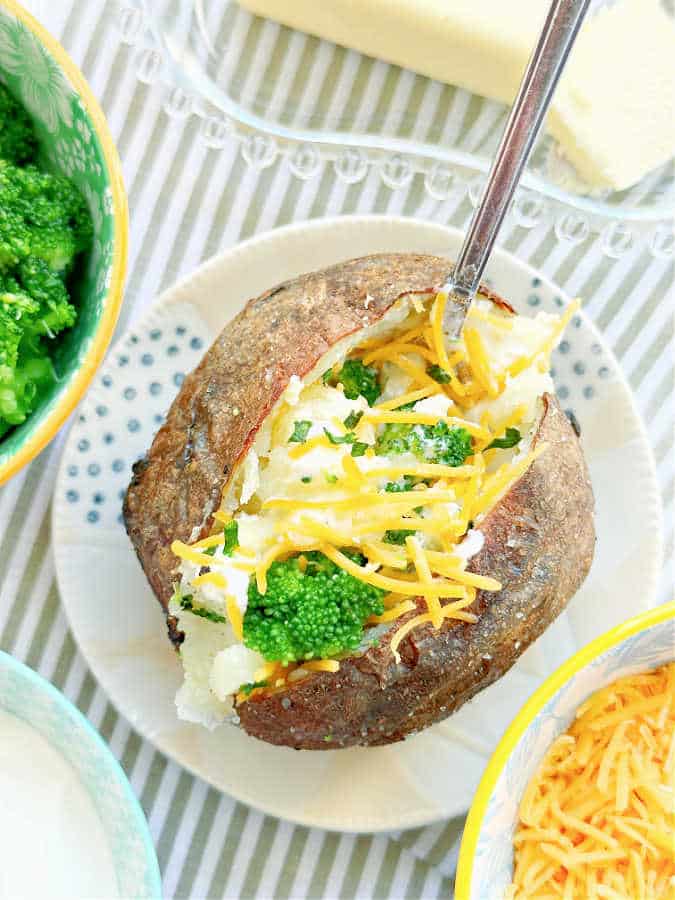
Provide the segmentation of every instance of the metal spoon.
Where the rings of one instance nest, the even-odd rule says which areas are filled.
[[[479,205],[474,215],[454,268],[443,290],[448,296],[442,326],[446,339],[451,342],[459,337],[470,305],[475,295],[497,236],[566,62],[581,25],[592,0],[553,0],[542,32],[530,59],[510,114]]]

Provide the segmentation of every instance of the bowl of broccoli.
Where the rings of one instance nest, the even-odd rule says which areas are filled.
[[[127,210],[119,160],[102,113],[85,80],[61,46],[13,0],[0,0],[0,484],[34,457],[52,439],[84,393],[108,347],[122,301],[127,241]]]

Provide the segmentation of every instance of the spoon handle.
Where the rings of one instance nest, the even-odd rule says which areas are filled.
[[[551,99],[591,0],[553,0],[542,31],[528,64],[491,168],[481,201],[474,215],[454,268],[444,289],[451,301],[446,304],[442,330],[450,341],[458,338],[468,309],[477,289],[500,228],[550,103]]]

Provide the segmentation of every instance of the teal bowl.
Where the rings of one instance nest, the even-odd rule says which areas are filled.
[[[94,245],[80,265],[72,289],[79,312],[75,326],[64,334],[53,356],[57,380],[28,419],[0,440],[0,484],[18,471],[48,444],[82,397],[110,343],[122,301],[128,238],[128,216],[120,162],[102,112],[85,80],[62,46],[14,0],[0,0],[0,79],[29,112],[37,131],[43,163],[49,168],[73,179],[88,203],[94,227]]]
[[[33,671],[4,652],[0,651],[0,709],[17,717],[41,735],[75,771],[92,802],[107,840],[117,880],[118,897],[139,900],[161,897],[161,878],[155,851],[144,814],[121,767],[105,743],[85,717],[54,687]]]

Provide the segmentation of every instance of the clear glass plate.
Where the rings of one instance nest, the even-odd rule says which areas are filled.
[[[262,169],[284,153],[298,178],[311,178],[328,158],[344,182],[357,183],[376,165],[384,182],[393,189],[407,187],[416,173],[423,172],[427,192],[437,200],[464,193],[475,204],[508,113],[505,106],[255,16],[229,0],[129,0],[118,16],[123,39],[139,46],[138,73],[146,81],[161,80],[173,89],[166,103],[176,115],[189,109],[203,116],[206,139],[218,143],[235,135],[243,141],[242,152],[249,163]],[[672,234],[667,222],[675,211],[675,159],[629,190],[589,196],[556,151],[554,141],[545,134],[535,147],[513,213],[529,227],[546,220],[555,222],[560,239],[581,240],[593,229],[621,225],[609,238],[619,249],[626,241],[625,230],[650,233],[652,248],[657,255],[672,253]]]

